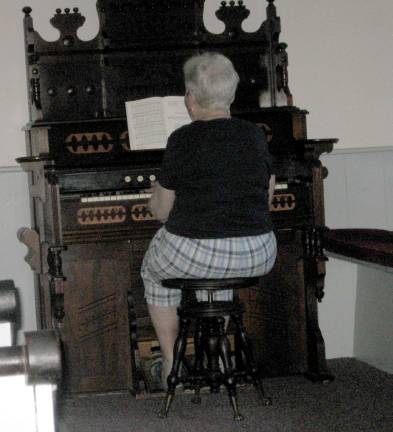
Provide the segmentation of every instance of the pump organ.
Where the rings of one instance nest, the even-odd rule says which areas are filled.
[[[144,253],[152,236],[159,226],[146,207],[150,182],[158,176],[163,151],[130,151],[125,113],[125,101],[146,97],[183,94],[182,64],[191,54],[205,50],[221,51],[233,61],[241,80],[232,111],[233,115],[250,120],[265,130],[274,160],[277,183],[271,210],[279,243],[279,255],[274,271],[244,295],[247,328],[255,346],[257,358],[267,375],[306,374],[316,380],[329,379],[322,336],[318,326],[317,303],[323,297],[324,258],[319,235],[324,226],[323,183],[326,171],[318,159],[322,153],[331,151],[335,139],[307,140],[306,111],[294,106],[288,84],[286,44],[279,42],[280,22],[273,0],[268,0],[266,19],[255,32],[244,32],[241,25],[250,13],[245,2],[222,2],[215,14],[226,26],[221,34],[210,33],[203,24],[204,0],[97,0],[99,31],[94,39],[81,42],[76,33],[86,20],[77,9],[57,10],[50,23],[61,32],[58,41],[47,42],[34,30],[30,7],[24,8],[25,46],[30,119],[25,128],[28,155],[17,160],[29,174],[32,217],[32,228],[22,228],[17,235],[29,248],[27,259],[36,274],[37,317],[41,328],[56,328],[61,336],[65,358],[64,389],[69,392],[102,392],[128,389],[137,394],[149,391],[143,378],[141,346],[156,340],[145,305],[139,270]]]

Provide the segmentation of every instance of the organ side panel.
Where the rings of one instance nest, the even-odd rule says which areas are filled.
[[[130,287],[129,247],[127,242],[109,242],[98,244],[71,245],[62,255],[63,270],[66,280],[64,284],[64,317],[60,324],[65,358],[65,367],[64,380],[65,390],[83,392],[108,390],[108,381],[113,391],[132,389],[132,362],[131,358],[127,300]]]
[[[301,237],[297,231],[283,232],[279,231],[276,233],[278,242],[278,256],[274,268],[270,274],[262,278],[261,284],[239,295],[246,305],[245,324],[252,342],[257,360],[265,376],[279,376],[285,374],[303,373],[308,369],[307,350],[306,325],[305,294],[303,281],[304,273],[301,256],[302,252]]]

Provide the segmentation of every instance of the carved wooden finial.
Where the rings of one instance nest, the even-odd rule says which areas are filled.
[[[216,11],[216,15],[218,19],[224,22],[225,26],[225,31],[229,36],[233,37],[242,31],[242,22],[249,16],[250,12],[244,5],[242,0],[238,0],[237,5],[234,0],[229,1],[231,2],[223,1],[221,3],[221,7]]]
[[[64,46],[69,47],[73,46],[75,41],[77,38],[77,32],[79,28],[83,25],[85,21],[85,17],[81,15],[78,8],[73,8],[73,12],[68,8],[64,8],[64,12],[63,14],[60,8],[56,9],[56,13],[50,21],[53,27],[57,28],[60,32],[63,42]]]
[[[276,7],[274,3],[275,0],[267,0],[269,4],[268,3],[267,10],[267,17],[269,18],[273,18],[277,16],[276,13]]]
[[[31,12],[32,12],[32,8],[27,6],[23,8],[22,11],[26,16],[30,16]]]
[[[77,30],[83,25],[85,21],[85,17],[81,15],[78,8],[74,8],[72,13],[69,8],[64,8],[64,12],[63,14],[60,8],[56,9],[56,13],[50,21],[52,25],[56,28],[62,33],[66,32],[69,34],[76,34]]]

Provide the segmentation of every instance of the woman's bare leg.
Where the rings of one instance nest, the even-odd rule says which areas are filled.
[[[179,326],[177,312],[177,306],[157,306],[148,304],[148,309],[156,334],[158,338],[163,358],[163,373],[164,385],[172,367],[173,359],[173,350],[178,331]]]

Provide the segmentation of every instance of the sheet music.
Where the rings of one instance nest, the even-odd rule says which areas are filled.
[[[191,122],[190,118],[184,103],[184,97],[180,96],[168,96],[163,98],[164,117],[166,122],[166,130],[168,136],[175,130],[182,126]]]
[[[155,97],[126,102],[126,109],[130,146],[131,150],[145,150],[165,148],[167,141],[167,137],[177,128],[191,121],[184,103],[184,98],[181,96],[168,96],[166,97]]]
[[[131,150],[145,150],[162,148],[166,147],[167,134],[166,131],[161,99],[160,97],[154,97],[140,100],[126,102],[126,110],[129,134],[130,146]]]

